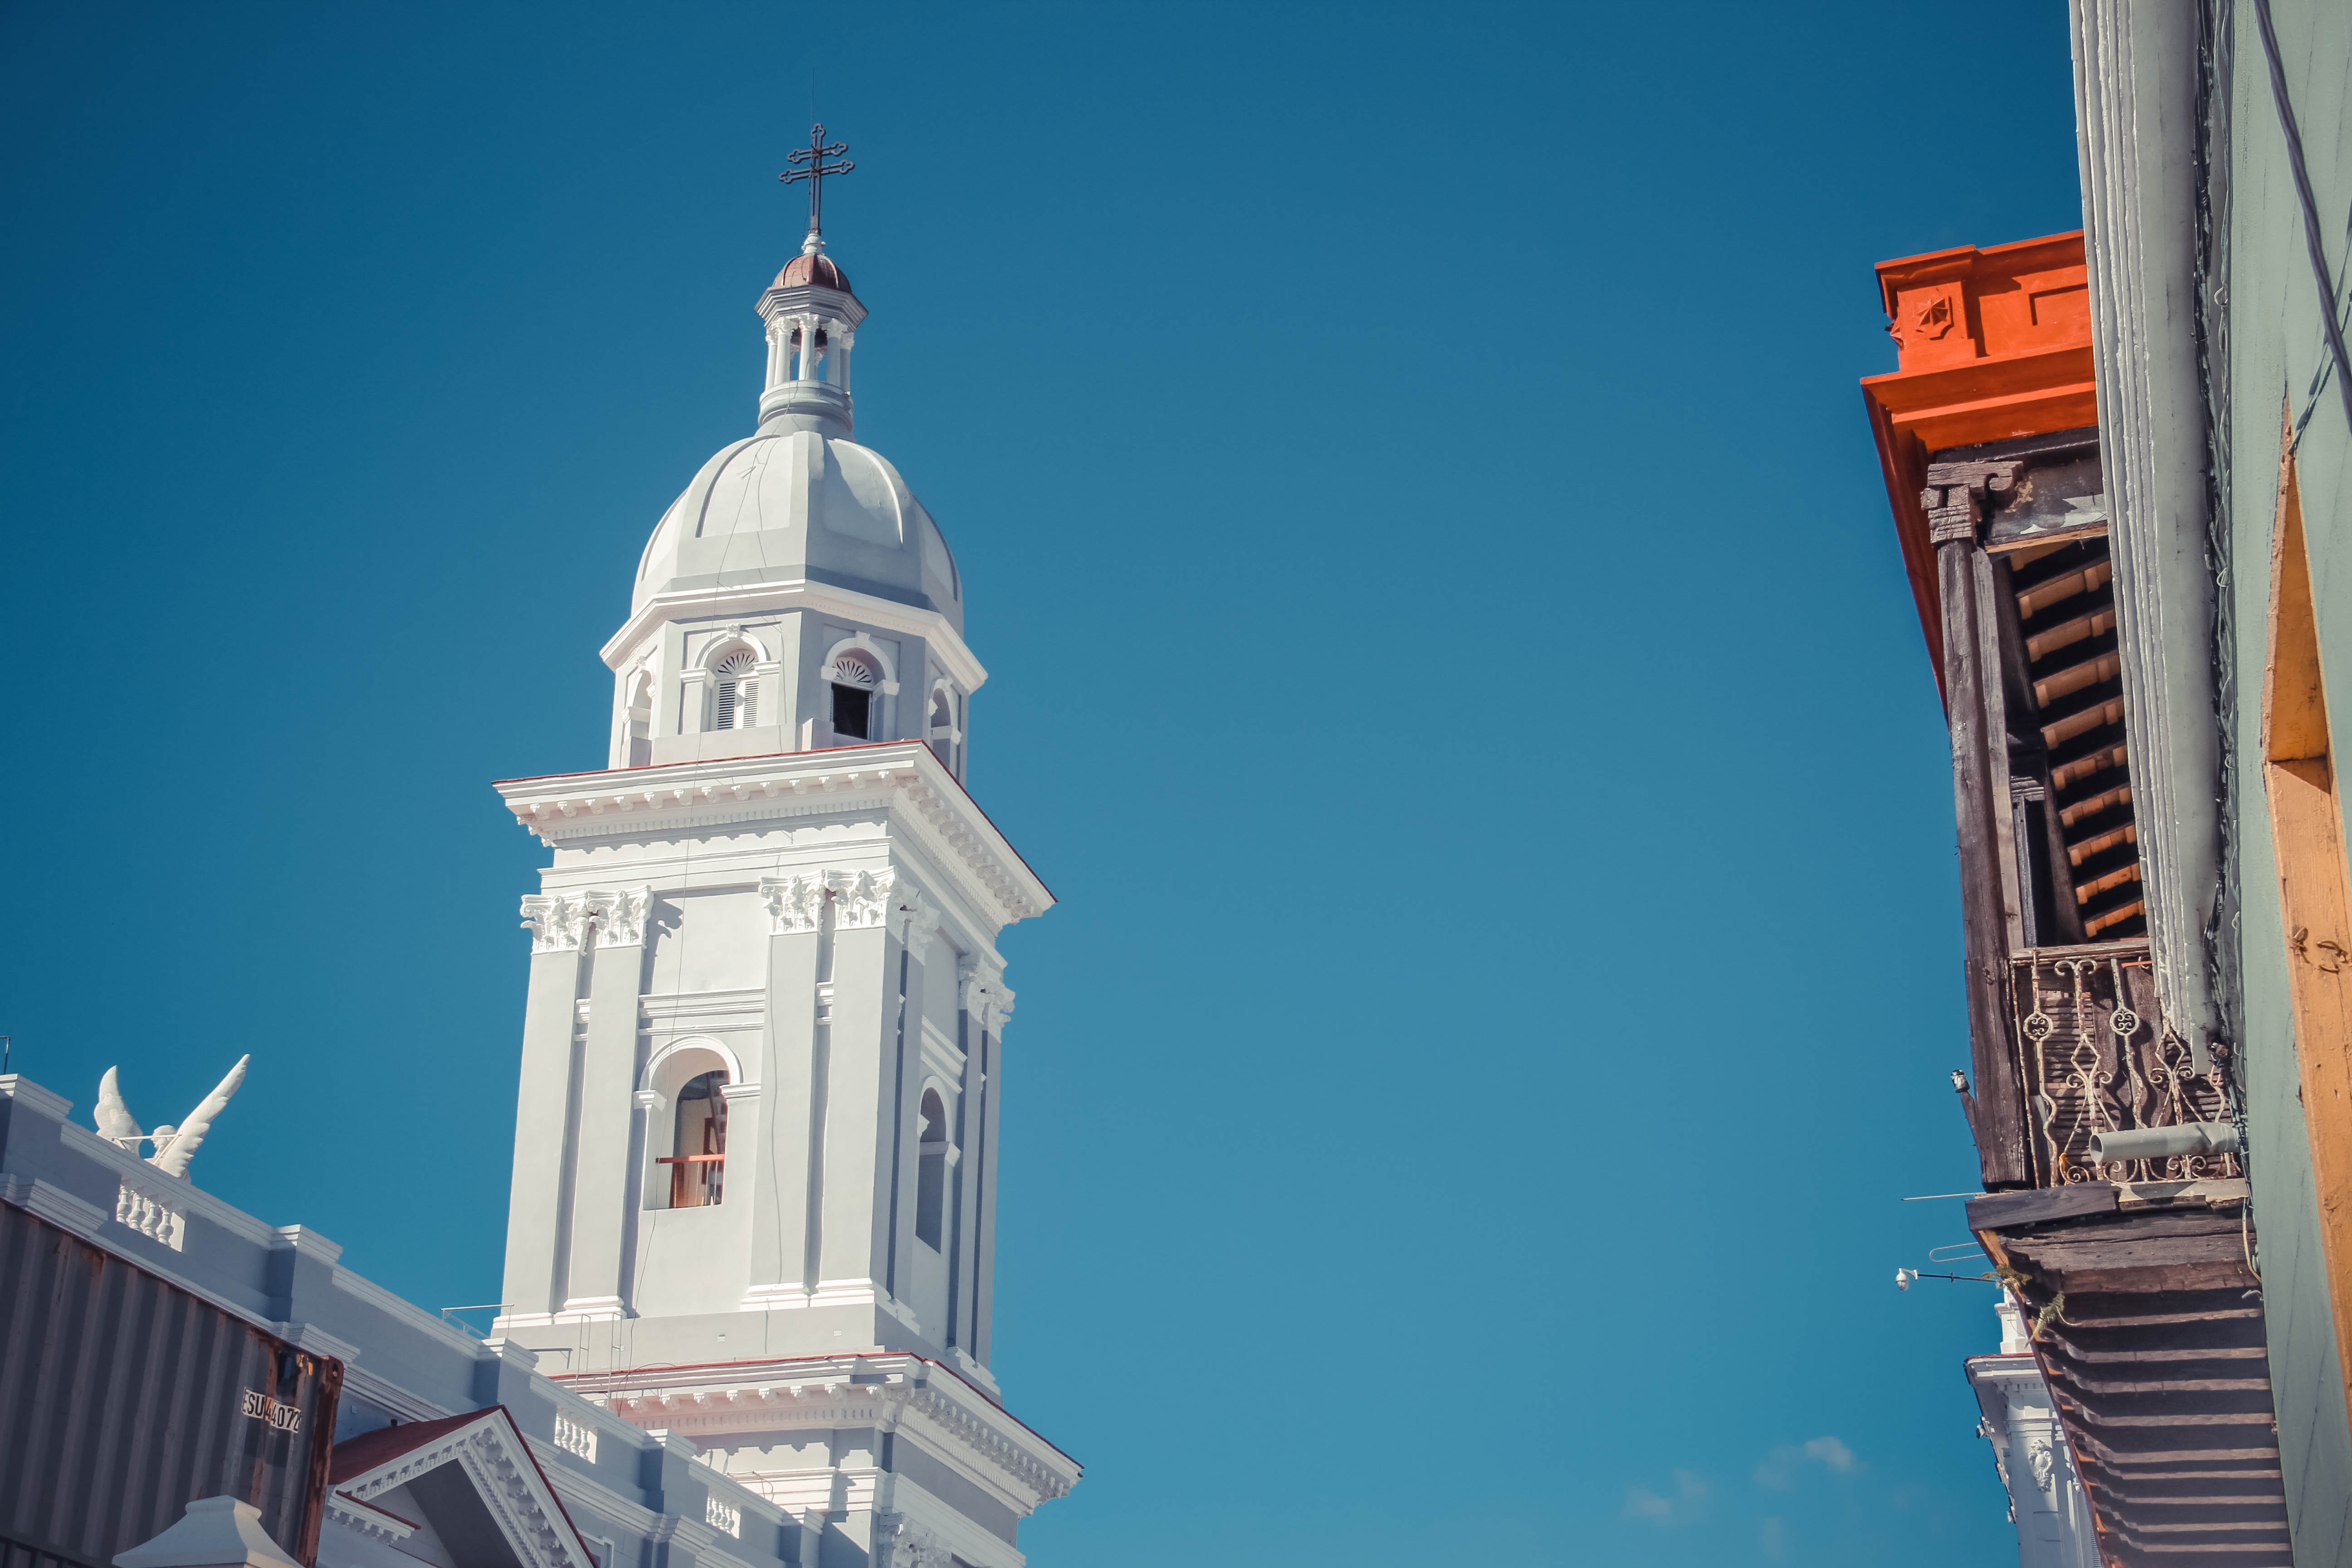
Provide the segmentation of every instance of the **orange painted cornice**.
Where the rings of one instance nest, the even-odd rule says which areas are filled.
[[[2097,422],[2084,238],[2079,231],[1981,249],[1967,247],[1879,263],[1880,301],[1898,349],[1898,370],[1861,380],[1901,548],[1939,685],[1942,678],[1941,619],[1934,557],[1921,500],[1929,452],[2093,426]]]

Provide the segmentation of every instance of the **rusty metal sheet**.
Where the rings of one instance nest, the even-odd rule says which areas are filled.
[[[306,1565],[314,1560],[343,1367],[338,1360],[304,1352],[236,1316],[18,1207],[0,1202],[0,1561],[8,1568],[107,1568],[114,1555],[175,1524],[190,1500],[226,1494],[256,1505],[272,1539]]]

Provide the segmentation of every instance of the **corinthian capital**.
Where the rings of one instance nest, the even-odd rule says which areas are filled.
[[[904,945],[914,952],[919,959],[940,921],[940,912],[910,884],[899,883],[889,901],[889,927]]]
[[[825,892],[819,876],[803,874],[788,877],[761,879],[758,889],[772,919],[772,934],[815,931],[818,928]]]
[[[588,901],[576,894],[529,895],[520,900],[521,924],[532,932],[532,952],[537,952],[576,951],[581,947],[589,909]]]
[[[944,1568],[950,1557],[932,1532],[919,1526],[900,1512],[877,1512],[874,1521],[871,1568]]]
[[[589,893],[585,900],[597,917],[600,947],[607,948],[641,945],[645,940],[646,918],[650,904],[650,886]]]
[[[825,872],[824,886],[836,903],[836,930],[862,929],[883,926],[892,905],[891,894],[897,873],[887,868],[876,870]]]
[[[1004,984],[1000,975],[975,965],[966,965],[960,972],[961,982],[961,1004],[979,1029],[998,1033],[1013,1011],[1014,993]]]

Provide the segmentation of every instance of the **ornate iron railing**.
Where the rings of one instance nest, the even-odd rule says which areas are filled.
[[[2041,949],[2011,962],[2013,1022],[2026,1100],[2028,1152],[2037,1186],[2053,1186],[2090,1181],[2178,1181],[2242,1176],[2242,1162],[2232,1152],[2212,1152],[2093,1163],[2090,1139],[2099,1132],[2232,1120],[2226,1083],[2226,1047],[2215,1044],[2206,1072],[2197,1072],[2192,1047],[2160,1015],[2147,942],[2138,941],[2079,948]]]

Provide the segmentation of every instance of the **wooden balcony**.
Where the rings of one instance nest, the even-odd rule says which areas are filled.
[[[2191,1153],[2099,1163],[2094,1157],[2093,1137],[2103,1132],[2231,1122],[2226,1046],[2201,1054],[2161,1016],[2147,940],[2123,942],[2031,951],[2010,961],[2010,1039],[2023,1099],[2023,1166],[2036,1187],[2058,1187],[2092,1182],[2137,1184],[2236,1181],[2245,1174],[2240,1156],[2230,1152]]]

